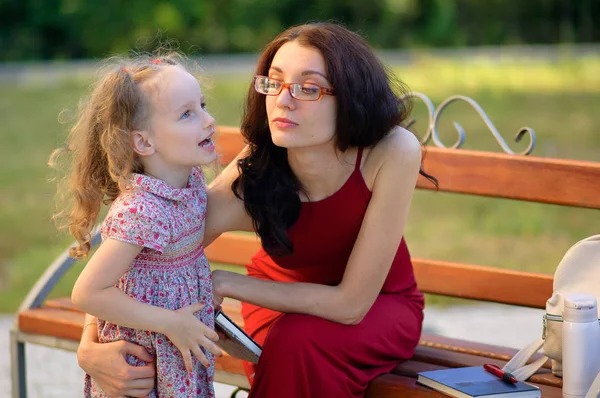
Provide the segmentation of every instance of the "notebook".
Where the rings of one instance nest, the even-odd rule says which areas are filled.
[[[520,381],[514,384],[505,382],[496,376],[484,370],[483,366],[471,367],[456,368],[422,372],[418,373],[418,383],[429,387],[452,397],[462,398],[477,397],[485,397],[500,398],[509,397],[532,398],[541,397],[541,392],[539,388],[533,385]]]

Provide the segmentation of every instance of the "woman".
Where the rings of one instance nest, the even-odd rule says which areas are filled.
[[[245,367],[252,385],[251,397],[362,397],[369,380],[392,370],[400,360],[411,358],[420,336],[423,317],[423,295],[418,291],[403,234],[418,174],[431,178],[421,169],[421,144],[413,134],[398,126],[408,115],[408,106],[399,99],[394,83],[364,40],[346,29],[335,24],[311,24],[287,29],[267,46],[258,63],[257,75],[249,92],[241,129],[250,146],[210,184],[205,246],[226,230],[256,230],[264,246],[248,266],[248,276],[222,271],[213,272],[216,305],[224,296],[242,300],[246,331],[263,346],[263,354],[256,368],[249,364]],[[86,332],[78,353],[81,367],[118,395],[142,394],[151,382],[151,366],[133,369],[113,360],[138,348],[124,344],[112,347],[94,345],[92,332]]]

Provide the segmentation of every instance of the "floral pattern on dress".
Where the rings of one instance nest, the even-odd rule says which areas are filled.
[[[101,229],[103,241],[112,239],[144,246],[141,251],[116,286],[131,297],[141,302],[173,310],[198,302],[207,304],[196,315],[201,322],[214,329],[214,315],[211,271],[202,246],[206,208],[206,189],[204,176],[200,168],[194,168],[189,178],[188,185],[181,189],[173,188],[163,181],[142,174],[134,174],[132,178],[132,190],[120,195],[111,206]],[[121,340],[129,341],[142,346],[156,358],[156,388],[151,392],[150,397],[214,397],[213,383],[214,377],[214,356],[201,347],[211,364],[207,369],[193,356],[194,371],[190,374],[186,370],[181,353],[164,334],[127,328],[99,320],[98,327],[99,341],[103,343]],[[84,393],[85,397],[108,397],[90,376],[86,375]],[[147,364],[133,356],[127,356],[127,362],[133,366],[142,366]]]

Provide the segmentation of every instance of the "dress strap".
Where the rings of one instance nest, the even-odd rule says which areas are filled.
[[[360,169],[362,157],[363,149],[363,147],[359,147],[358,151],[357,156],[355,167],[355,171]]]

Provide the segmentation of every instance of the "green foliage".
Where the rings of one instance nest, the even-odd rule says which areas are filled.
[[[591,42],[600,40],[600,27],[592,21],[600,19],[600,2],[593,0],[487,0],[303,0],[129,0],[5,0],[0,3],[0,60],[99,58],[133,49],[150,50],[166,39],[176,39],[185,53],[255,52],[287,27],[311,21],[337,21],[362,34],[377,48],[394,48],[535,43]]]

